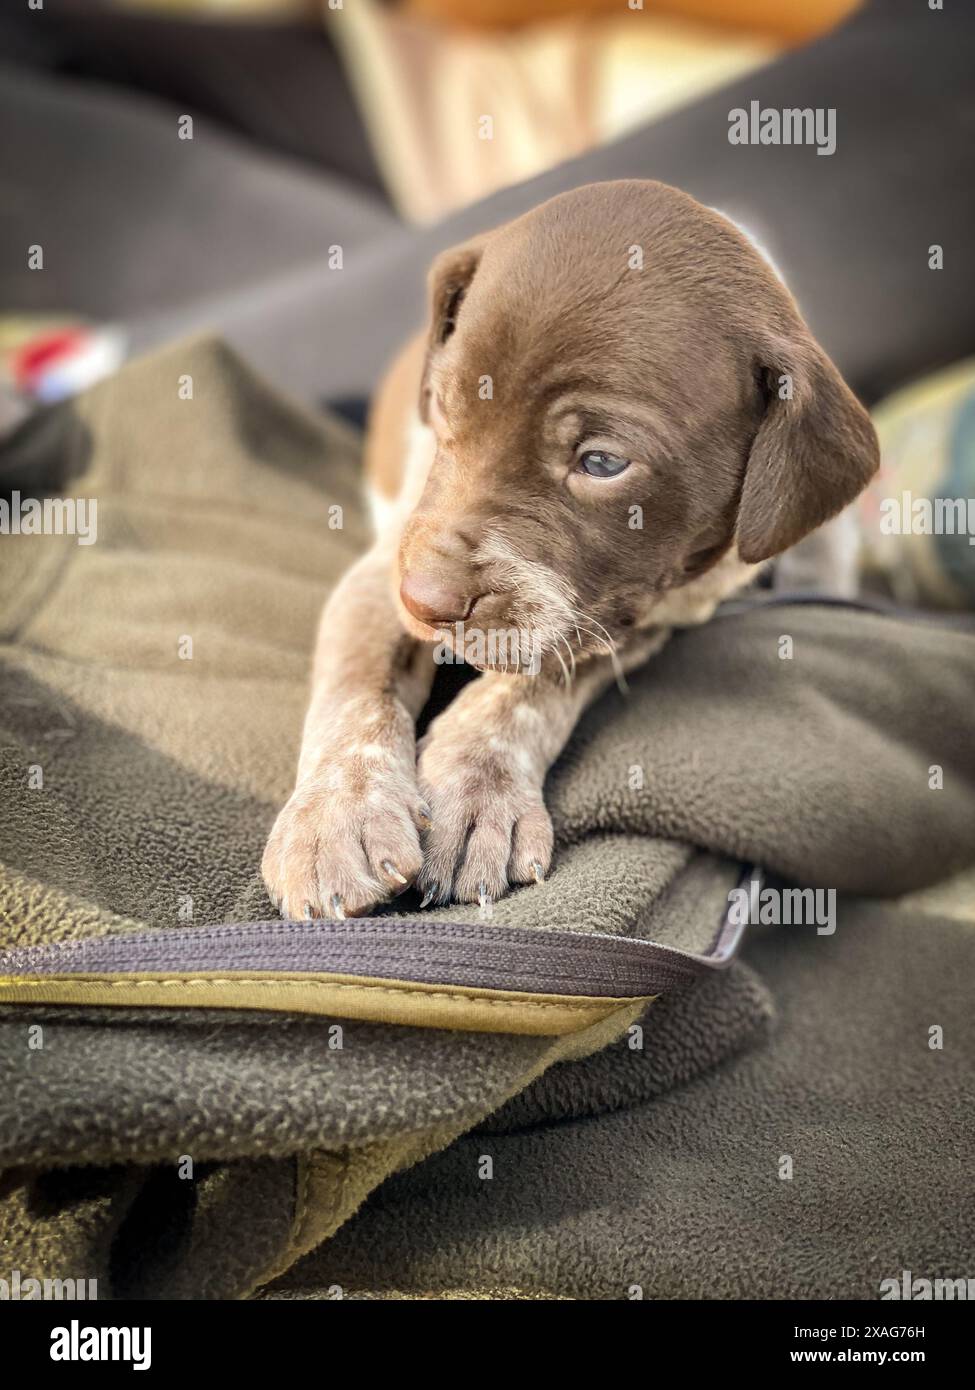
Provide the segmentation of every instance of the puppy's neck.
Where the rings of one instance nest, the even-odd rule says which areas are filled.
[[[764,566],[747,564],[740,559],[736,546],[733,542],[721,559],[705,572],[685,585],[657,595],[649,595],[637,618],[635,625],[641,632],[656,626],[678,627],[699,625],[709,620],[720,603],[746,587],[757,575]]]

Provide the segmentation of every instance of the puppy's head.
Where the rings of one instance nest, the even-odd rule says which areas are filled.
[[[776,274],[732,223],[676,190],[654,182],[628,181],[587,186],[552,200],[512,223],[440,255],[431,270],[429,336],[419,412],[436,434],[436,453],[422,497],[404,531],[399,560],[404,619],[420,638],[463,622],[468,631],[518,630],[548,653],[604,651],[634,626],[647,625],[667,595],[699,578],[733,550],[748,565],[775,556],[834,515],[857,495],[877,468],[877,442],[868,417],[810,333]],[[480,665],[500,665],[488,649]]]

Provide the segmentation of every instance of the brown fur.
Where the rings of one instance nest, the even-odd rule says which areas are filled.
[[[276,824],[264,862],[269,889],[288,914],[362,911],[414,876],[434,899],[486,900],[547,870],[552,843],[541,785],[580,711],[611,679],[614,665],[631,665],[661,644],[670,625],[702,621],[763,562],[829,519],[857,495],[877,467],[877,444],[869,419],[807,329],[790,295],[750,243],[724,218],[664,184],[627,181],[580,188],[439,257],[431,270],[428,331],[400,353],[376,399],[367,448],[367,473],[386,506],[377,546],[332,599],[323,621],[318,669],[296,793]],[[529,634],[541,653],[537,675],[509,674],[510,648],[483,656],[484,674],[432,725],[413,777],[412,724],[430,681],[429,646],[403,665],[402,633],[426,644],[461,619],[467,632]],[[595,447],[631,460],[620,476],[597,480],[579,471],[581,452]],[[367,740],[372,761],[346,748],[349,708],[379,732]],[[420,842],[417,800],[423,797],[433,820]]]

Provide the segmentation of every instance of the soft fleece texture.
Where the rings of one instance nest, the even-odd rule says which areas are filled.
[[[882,1281],[908,1270],[925,1279],[970,1277],[975,1238],[972,1191],[975,1030],[970,988],[975,969],[975,926],[923,913],[849,899],[842,904],[835,937],[787,927],[758,929],[746,953],[775,995],[780,1022],[766,1043],[692,1083],[663,1095],[637,1086],[639,1056],[620,1043],[572,1067],[556,1067],[485,1126],[412,1170],[389,1180],[341,1232],[266,1291],[273,1298],[400,1297],[628,1299],[638,1287],[646,1299],[879,1299]],[[931,1026],[944,1028],[944,1049],[929,1047]],[[492,1180],[478,1178],[484,1155],[494,1159]],[[781,1177],[786,1156],[792,1159],[792,1178]]]
[[[6,487],[99,498],[98,544],[78,547],[73,537],[6,537],[0,557],[3,583],[0,948],[127,930],[178,930],[190,896],[194,922],[259,920],[270,912],[257,870],[264,837],[293,777],[314,627],[326,589],[367,541],[358,493],[357,438],[343,425],[311,415],[270,390],[220,344],[200,340],[143,361],[27,427],[2,460]],[[751,969],[739,966],[647,1011],[644,1053],[577,1072],[575,1060],[611,1044],[633,1019],[633,1011],[567,1039],[470,1035],[346,1023],[342,1051],[330,1050],[327,1020],[249,1013],[9,1008],[0,1011],[0,1163],[7,1170],[0,1233],[10,1269],[99,1279],[101,1296],[243,1297],[333,1234],[384,1176],[435,1151],[499,1110],[556,1061],[547,1105],[558,1113],[564,1090],[597,1115],[618,1092],[663,1096],[764,1037],[773,1005]],[[559,848],[551,878],[496,905],[495,924],[612,932],[704,949],[713,935],[741,859],[807,883],[858,893],[891,894],[932,883],[975,859],[975,749],[969,717],[975,647],[971,634],[854,611],[799,606],[739,612],[676,639],[650,667],[588,714],[549,782]],[[26,1046],[26,1023],[44,1021],[44,1048]],[[929,790],[928,766],[945,766],[944,790]],[[194,1159],[194,1182],[175,1176],[181,1155]],[[44,768],[44,789],[28,789],[29,766]],[[794,659],[779,660],[781,634],[794,637]],[[630,791],[633,765],[645,768],[644,790]],[[343,528],[329,529],[329,506],[343,508]],[[193,377],[193,399],[178,394],[183,377]],[[178,655],[184,637],[193,637],[192,660]],[[517,1125],[517,1107],[495,1122]]]

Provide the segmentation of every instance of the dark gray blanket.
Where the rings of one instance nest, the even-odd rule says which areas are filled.
[[[388,1181],[341,1232],[271,1287],[268,1296],[314,1298],[340,1287],[346,1297],[558,1297],[578,1299],[878,1299],[887,1278],[971,1279],[975,1237],[975,1206],[972,1201],[975,1022],[970,995],[975,969],[974,923],[849,898],[842,906],[834,938],[784,926],[755,932],[746,956],[776,997],[778,1024],[763,1045],[682,1088],[661,1095],[652,1064],[620,1043],[583,1062],[555,1068],[485,1125],[411,1171]],[[477,1178],[485,1154],[494,1160],[492,1181]],[[943,1048],[931,1047],[933,1027],[943,1029]]]

